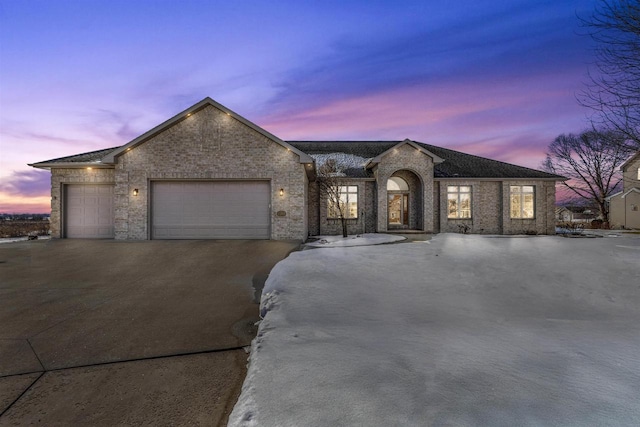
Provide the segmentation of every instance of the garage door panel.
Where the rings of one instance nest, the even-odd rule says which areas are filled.
[[[157,239],[270,239],[270,186],[268,181],[214,181],[212,182],[152,182],[152,238]]]
[[[114,238],[114,190],[114,185],[79,185],[81,184],[65,185],[65,196],[66,200],[65,213],[65,237],[72,238]]]

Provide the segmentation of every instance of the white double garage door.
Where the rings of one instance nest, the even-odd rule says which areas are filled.
[[[270,183],[266,181],[155,181],[151,183],[150,206],[150,238],[155,239],[270,239]],[[114,238],[113,185],[66,185],[66,195],[65,236],[77,238]]]

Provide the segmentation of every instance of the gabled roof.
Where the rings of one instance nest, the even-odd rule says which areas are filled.
[[[300,163],[312,163],[313,159],[303,152],[290,145],[279,138],[215,101],[209,97],[206,98],[174,116],[166,121],[126,144],[113,151],[104,157],[103,162],[108,163],[115,163],[115,159],[124,152],[143,143],[175,124],[185,119],[196,112],[208,106],[212,106],[218,109],[271,140],[288,149],[296,153],[300,158]]]
[[[640,194],[640,188],[634,187],[626,191],[620,191],[613,194],[605,198],[605,200],[610,201],[610,200],[619,196],[623,199],[628,195],[633,192],[638,193]]]
[[[434,165],[434,178],[477,178],[498,179],[503,178],[557,180],[564,180],[564,177],[546,172],[494,160],[415,141],[408,141],[422,148],[427,152],[443,161]],[[311,155],[316,154],[345,153],[373,159],[382,155],[389,150],[407,141],[287,141],[293,146]],[[355,175],[350,174],[351,177],[362,177],[362,171]],[[368,170],[365,176],[372,177],[372,173]]]
[[[404,145],[408,145],[416,149],[426,155],[432,158],[434,164],[438,164],[443,162],[444,160],[426,149],[422,146],[406,138],[405,140],[395,145],[373,158],[367,163],[366,167],[379,163],[382,159],[385,156],[394,150]]]
[[[626,196],[632,192],[640,193],[640,189],[636,187],[634,187],[624,192],[621,196],[621,198],[625,198]]]
[[[118,146],[113,148],[103,149],[74,155],[70,156],[53,159],[41,162],[30,164],[28,165],[36,168],[47,169],[53,166],[58,167],[68,167],[72,168],[77,167],[104,167],[111,168],[113,165],[101,163],[103,158],[110,153],[119,148]]]

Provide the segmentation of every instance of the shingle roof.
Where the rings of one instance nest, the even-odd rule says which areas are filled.
[[[537,170],[511,164],[464,153],[457,151],[414,141],[432,153],[444,159],[444,163],[434,165],[434,177],[439,178],[510,178],[533,179],[563,179],[560,176]],[[343,153],[352,154],[367,158],[373,158],[383,153],[403,141],[287,141],[293,146],[311,155],[316,154]],[[362,176],[361,172],[348,176],[358,177]],[[371,176],[371,172],[367,172],[365,176]]]
[[[78,154],[70,156],[47,160],[42,162],[34,163],[33,166],[45,164],[56,163],[86,163],[99,162],[102,158],[118,148],[120,147],[114,147],[112,148],[99,150]]]
[[[434,177],[439,178],[509,178],[532,179],[563,179],[560,176],[537,170],[515,165],[428,144],[416,142],[427,150],[444,159],[443,163],[434,165]],[[390,149],[403,141],[285,141],[290,145],[311,156],[319,154],[344,153],[371,159]],[[114,147],[45,161],[33,164],[35,166],[56,163],[87,163],[98,162],[103,158],[121,147]],[[374,176],[370,170],[351,168],[345,171],[347,176],[355,178],[369,178]]]
[[[402,141],[286,141],[291,145],[310,155],[317,154],[344,153],[356,155],[366,158],[373,158],[390,149]]]
[[[493,178],[520,178],[543,179],[564,179],[561,176],[534,169],[468,154],[453,150],[422,143],[418,143],[428,150],[445,159],[445,162],[434,166],[434,176],[444,178],[454,177]]]

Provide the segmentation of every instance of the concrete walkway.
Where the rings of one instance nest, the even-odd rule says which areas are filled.
[[[258,319],[257,295],[272,266],[298,247],[298,243],[265,241],[154,241],[128,242],[89,240],[53,240],[5,244],[0,246],[0,402],[0,426],[39,423],[45,425],[109,424],[192,425],[224,425],[238,394],[245,375],[247,355],[242,347],[249,345],[256,332],[254,324]]]

